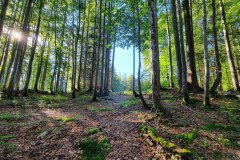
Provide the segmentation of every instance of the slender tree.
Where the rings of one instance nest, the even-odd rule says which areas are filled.
[[[207,17],[206,2],[205,0],[201,1],[203,2],[203,34],[204,50],[204,56],[205,70],[204,87],[204,104],[205,106],[209,106],[210,105],[209,92],[209,83],[210,77],[209,66],[208,53],[208,49],[207,32]]]
[[[232,78],[232,82],[234,90],[240,91],[240,88],[238,79],[236,69],[233,58],[231,46],[230,41],[228,28],[226,20],[226,15],[224,5],[222,1],[223,0],[219,0],[220,7],[221,11],[221,17],[223,29],[225,42],[227,55]]]

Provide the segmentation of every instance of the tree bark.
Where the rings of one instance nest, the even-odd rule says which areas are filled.
[[[159,53],[158,38],[157,11],[157,1],[155,0],[148,0],[148,4],[150,28],[150,34],[152,58],[152,91],[153,103],[156,110],[159,110],[165,113],[165,110],[161,103],[160,88],[160,70],[159,65],[160,67],[159,60]]]
[[[101,46],[100,45],[101,43],[102,33],[101,29],[102,31],[102,0],[100,0],[99,8],[100,6],[99,13],[100,13],[99,18],[99,30],[98,43],[97,58],[96,60],[97,62],[95,74],[95,80],[94,78],[95,83],[94,86],[94,90],[92,98],[92,101],[96,101],[97,99],[96,100],[97,96],[97,90],[98,80],[99,64],[99,57],[101,52],[100,49]]]
[[[191,91],[194,93],[201,91],[201,90],[198,83],[196,68],[195,56],[194,47],[194,42],[192,28],[191,17],[189,5],[189,0],[185,0],[183,1],[184,17],[185,26],[186,42],[187,60],[187,65],[188,79],[188,83]]]
[[[213,44],[215,56],[217,69],[217,73],[216,77],[217,76],[210,90],[213,96],[214,94],[215,96],[215,91],[216,93],[217,88],[221,82],[222,78],[222,69],[221,65],[219,52],[218,45],[218,40],[216,26],[216,9],[215,4],[216,6],[215,0],[212,0],[212,12],[213,10],[212,21],[213,37]]]
[[[172,19],[172,23],[174,35],[175,49],[177,62],[177,66],[178,80],[179,89],[182,90],[182,70],[181,55],[179,39],[179,33],[177,21],[176,6],[175,0],[171,0],[171,7]]]
[[[203,2],[203,34],[204,50],[204,58],[205,70],[204,87],[204,106],[210,106],[209,89],[210,74],[209,70],[209,66],[208,49],[207,32],[207,17],[206,2],[205,0],[201,1]]]
[[[169,61],[170,77],[169,76],[170,86],[172,88],[174,88],[175,84],[174,86],[173,76],[173,72],[172,59],[172,53],[171,46],[172,48],[171,43],[171,37],[169,23],[169,19],[167,7],[166,0],[164,2],[166,14],[166,26],[168,41],[168,45]]]
[[[187,79],[187,69],[185,53],[184,45],[184,41],[183,26],[182,21],[183,23],[182,16],[182,12],[180,0],[177,0],[178,15],[179,21],[179,32],[180,48],[181,59],[182,69],[182,89],[183,99],[183,103],[187,104],[188,103],[190,102],[189,91],[188,92]]]
[[[138,25],[138,58],[139,62],[138,71],[138,83],[139,97],[142,103],[145,108],[149,109],[149,107],[145,100],[144,99],[142,92],[141,85],[141,24],[140,19],[139,6],[137,6],[137,13],[138,21],[137,19]],[[159,40],[155,39],[156,44],[159,42],[157,41]],[[156,28],[157,30],[157,26],[155,22],[156,27],[155,25]],[[156,33],[158,33],[156,29],[155,34]],[[159,71],[158,73],[160,74]],[[156,35],[157,37],[157,34]]]
[[[4,21],[6,14],[7,9],[9,2],[9,0],[4,0],[4,1],[1,8],[0,19],[0,39],[1,37],[1,36],[3,28]]]
[[[232,81],[233,86],[234,90],[240,91],[240,88],[238,79],[236,69],[233,58],[231,47],[229,36],[228,28],[226,20],[226,17],[224,5],[222,1],[223,0],[219,0],[220,7],[221,11],[221,17],[223,28],[225,42],[227,55],[228,59],[228,61],[231,73]]]
[[[39,33],[40,29],[41,21],[41,16],[43,5],[43,0],[40,1],[39,16],[38,18],[36,30],[35,37],[33,45],[31,49],[31,52],[29,61],[27,74],[25,83],[23,91],[23,96],[28,96],[28,89],[29,85],[32,72],[32,66],[35,55],[36,48],[37,46]]]

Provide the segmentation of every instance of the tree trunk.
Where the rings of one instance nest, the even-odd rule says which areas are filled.
[[[114,80],[114,69],[115,55],[116,41],[116,36],[115,38],[113,48],[113,52],[112,61],[112,65],[111,78],[111,88],[112,92],[114,92],[114,88],[113,84]]]
[[[87,31],[86,35],[85,39],[86,37],[85,46],[85,53],[84,68],[84,89],[86,89],[86,85],[87,75],[87,67],[88,53],[88,49],[89,37],[89,33],[90,27],[89,29],[90,17],[90,7],[88,7],[88,14],[87,18],[88,16],[87,27]]]
[[[236,70],[233,58],[231,47],[229,36],[228,28],[226,20],[226,16],[223,2],[221,1],[223,0],[219,0],[220,7],[221,11],[221,17],[223,28],[225,42],[227,55],[228,59],[228,61],[231,73],[232,81],[233,86],[234,90],[240,91],[240,88],[238,79]]]
[[[1,37],[1,36],[3,28],[4,21],[7,9],[9,2],[9,0],[4,0],[4,1],[1,8],[0,19],[0,39]]]
[[[182,70],[181,55],[179,39],[179,33],[177,21],[176,6],[175,0],[171,0],[171,5],[172,21],[174,35],[175,49],[176,54],[177,64],[178,81],[179,89],[182,90]]]
[[[214,50],[216,61],[217,71],[217,75],[215,76],[217,76],[210,90],[213,95],[214,95],[217,89],[217,88],[221,82],[222,78],[222,72],[219,51],[218,46],[218,42],[216,26],[216,9],[215,4],[216,6],[215,0],[212,0],[212,8],[213,12],[212,19],[213,37],[213,44]]]
[[[141,27],[139,8],[137,5],[137,13],[138,21],[137,19],[138,25],[138,58],[139,62],[138,71],[138,83],[139,97],[142,103],[145,108],[149,109],[149,107],[144,99],[143,94],[142,96],[141,81]],[[158,43],[158,39],[155,39],[156,44]],[[158,33],[156,29],[155,33]],[[155,26],[156,28],[157,30],[157,25]],[[158,73],[160,74],[159,71]],[[157,37],[157,34],[156,35]],[[159,64],[158,65],[159,67]]]
[[[45,38],[44,43],[41,50],[40,62],[39,63],[37,69],[36,77],[34,85],[34,91],[38,93],[38,86],[41,73],[42,70],[43,60],[45,50],[46,44],[47,39],[48,39],[49,34],[48,32]]]
[[[88,91],[93,91],[93,85],[94,75],[95,69],[96,63],[95,65],[96,61],[96,35],[97,19],[97,3],[95,3],[95,8],[94,23],[94,33],[93,42],[94,40],[93,44],[93,48],[92,61],[91,75],[90,80],[89,87]]]
[[[186,42],[187,60],[187,65],[188,79],[188,83],[191,91],[194,93],[201,91],[201,90],[198,83],[196,68],[195,56],[194,49],[194,42],[192,28],[191,17],[189,5],[189,0],[185,0],[183,1],[184,17],[185,26]]]
[[[161,105],[160,86],[160,70],[159,65],[160,67],[159,60],[159,53],[158,38],[157,11],[157,1],[155,0],[148,0],[149,17],[150,27],[150,37],[151,43],[152,61],[152,91],[153,103],[156,110],[161,110],[159,111],[165,112],[165,110],[163,106]]]
[[[188,92],[187,79],[187,69],[185,53],[184,45],[184,41],[183,26],[182,21],[183,23],[182,16],[182,12],[180,0],[177,0],[178,13],[179,21],[179,32],[180,48],[181,59],[182,69],[182,88],[181,86],[182,90],[183,98],[183,103],[187,104],[188,103],[190,102],[189,91]]]
[[[100,84],[101,82],[100,91],[100,96],[104,95],[103,94],[103,90],[104,84],[103,85],[104,81],[103,82],[104,74],[104,63],[106,48],[106,33],[105,35],[106,27],[106,11],[105,13],[106,9],[107,1],[105,1],[104,13],[103,24],[103,32],[102,34],[103,38],[102,53],[102,57],[101,66],[102,64],[101,71],[101,79]]]
[[[25,14],[24,19],[22,26],[22,31],[23,35],[18,47],[17,52],[15,59],[14,66],[10,80],[7,91],[7,95],[10,97],[14,96],[13,95],[13,93],[14,87],[17,81],[17,77],[19,68],[22,68],[20,67],[21,59],[21,55],[23,54],[24,50],[24,46],[26,46],[28,37],[28,27],[30,14],[32,7],[33,0],[29,0],[27,3],[27,6]]]
[[[29,85],[32,72],[32,66],[35,55],[36,48],[37,46],[39,33],[40,29],[41,21],[41,16],[43,5],[43,0],[41,0],[40,3],[39,14],[36,30],[35,37],[33,45],[31,49],[31,52],[29,61],[27,74],[25,84],[23,91],[23,96],[28,96],[28,89]]]
[[[100,0],[100,4],[99,5],[100,9],[99,14],[100,12],[99,19],[99,32],[98,43],[97,58],[96,60],[97,62],[95,76],[94,93],[93,91],[92,101],[96,101],[97,93],[98,78],[99,66],[99,57],[101,52],[100,49],[101,45],[100,47],[101,43],[102,33],[101,29],[102,31],[102,0]],[[97,4],[97,1],[96,2]]]
[[[169,58],[170,66],[169,64],[170,72],[170,78],[169,76],[170,86],[172,88],[174,88],[173,73],[172,58],[171,42],[171,37],[169,23],[169,19],[167,7],[166,0],[165,0],[164,5],[165,3],[166,18],[166,25],[168,40],[168,48]]]
[[[209,85],[210,77],[209,66],[208,49],[207,32],[207,17],[206,2],[205,0],[201,1],[203,2],[203,34],[204,50],[204,58],[205,70],[204,87],[204,106],[210,106],[209,91]]]

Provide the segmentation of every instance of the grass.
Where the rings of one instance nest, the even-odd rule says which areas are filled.
[[[80,118],[80,115],[77,115],[73,117],[62,117],[57,119],[57,120],[65,123],[66,122],[70,122],[75,121]]]
[[[181,139],[188,143],[192,143],[198,136],[198,132],[196,130],[192,130],[194,131],[189,132],[176,135],[174,136],[178,139]]]
[[[86,109],[88,110],[88,111],[93,113],[100,112],[104,112],[113,111],[113,108],[111,107],[106,107],[98,109],[96,108],[91,107]]]
[[[13,144],[8,142],[7,141],[15,137],[11,135],[0,135],[0,146],[8,150],[12,150],[10,151],[15,150],[16,150],[16,145]]]
[[[240,128],[238,127],[233,126],[224,124],[207,124],[209,125],[202,126],[202,129],[206,131],[221,131],[230,132],[228,131],[233,132],[240,132]]]
[[[82,155],[81,159],[84,160],[104,160],[107,155],[111,150],[111,146],[109,144],[108,140],[104,139],[99,142],[90,139],[86,139],[82,141],[81,141],[79,145],[81,150],[82,150]]]
[[[94,127],[89,128],[87,130],[87,134],[90,135],[95,134],[99,132],[99,129]]]
[[[128,99],[119,103],[120,107],[128,108],[129,107],[140,104],[140,103],[139,99],[132,97],[133,98],[128,98]]]
[[[22,116],[18,114],[6,113],[0,113],[0,120],[4,120],[9,121],[18,120],[22,118]]]

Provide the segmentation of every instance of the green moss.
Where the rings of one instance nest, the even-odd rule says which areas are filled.
[[[172,143],[165,140],[164,138],[156,136],[155,130],[153,128],[149,128],[148,131],[149,136],[156,142],[158,143],[163,147],[167,149],[171,149],[171,148],[175,147],[175,144]]]
[[[104,160],[107,155],[111,150],[111,147],[106,139],[102,140],[99,142],[90,139],[86,139],[86,140],[81,141],[79,145],[81,150],[83,151],[82,154],[81,159],[84,160]]]
[[[192,130],[194,131],[190,132],[179,134],[175,136],[176,138],[181,139],[189,143],[192,143],[198,136],[198,132],[196,130]]]
[[[0,113],[0,120],[8,120],[6,121],[18,120],[22,118],[22,116],[18,114],[4,113]]]
[[[71,122],[77,120],[75,118],[63,117],[62,118],[58,118],[57,120],[63,122]]]
[[[92,127],[94,128],[88,128],[87,131],[88,135],[90,135],[95,134],[99,132],[99,130],[100,129],[96,128]]]

